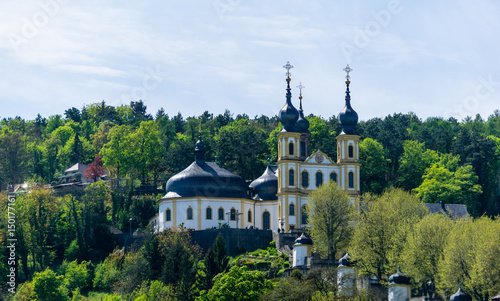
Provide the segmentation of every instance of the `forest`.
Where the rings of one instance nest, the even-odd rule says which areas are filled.
[[[63,114],[26,120],[19,117],[5,117],[0,122],[0,208],[3,218],[0,222],[2,246],[7,245],[9,199],[6,190],[11,185],[27,182],[32,187],[30,193],[16,195],[15,203],[18,264],[18,283],[25,295],[56,294],[46,300],[86,300],[80,295],[93,291],[120,295],[126,300],[157,300],[147,295],[157,292],[169,300],[187,294],[189,300],[195,297],[211,300],[207,293],[214,284],[216,272],[226,271],[222,278],[233,272],[234,277],[257,277],[263,286],[256,289],[264,291],[269,285],[264,274],[232,269],[242,263],[234,258],[229,267],[224,255],[204,254],[189,242],[189,235],[181,232],[149,236],[140,250],[126,254],[114,249],[112,236],[107,229],[111,226],[124,231],[147,228],[149,219],[157,213],[157,203],[169,178],[185,168],[194,160],[194,145],[201,136],[207,149],[207,161],[213,161],[247,180],[254,180],[262,174],[269,160],[273,165],[277,159],[277,133],[282,129],[277,117],[234,115],[229,110],[217,115],[207,111],[199,116],[183,117],[181,113],[171,117],[162,108],[152,116],[142,100],[115,107],[102,102],[68,109]],[[382,118],[377,117],[359,122],[356,130],[360,136],[361,193],[376,196],[396,188],[426,203],[439,202],[465,204],[471,216],[494,218],[500,213],[500,110],[485,118],[478,115],[459,121],[453,118],[430,117],[424,120],[412,113],[395,113]],[[110,183],[99,181],[86,187],[80,194],[58,195],[47,189],[57,184],[64,171],[76,163],[91,164],[110,170]],[[311,149],[319,149],[332,158],[336,158],[336,136],[342,131],[335,115],[325,117],[312,115],[306,116],[310,123]],[[3,247],[0,256],[0,272],[3,278],[9,273],[7,262],[9,250]],[[164,261],[180,259],[181,269],[170,271]],[[277,267],[283,268],[285,259],[268,255]],[[319,280],[312,275],[310,279],[301,279],[313,285]],[[58,287],[58,292],[42,292],[48,287]],[[282,286],[294,286],[292,278]],[[189,290],[196,284],[198,291]]]

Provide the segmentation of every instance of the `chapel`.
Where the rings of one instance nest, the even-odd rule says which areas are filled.
[[[284,129],[278,134],[278,156],[276,165],[269,164],[260,177],[254,180],[248,186],[243,178],[225,169],[215,162],[206,162],[205,157],[206,149],[201,135],[194,148],[194,160],[187,168],[170,178],[166,185],[166,194],[159,202],[159,212],[153,221],[161,232],[166,229],[176,230],[181,225],[185,228],[199,230],[220,227],[225,224],[231,228],[252,228],[285,232],[303,228],[307,223],[307,215],[305,210],[309,193],[328,181],[333,181],[349,194],[352,202],[358,205],[360,189],[359,135],[354,131],[358,121],[358,115],[352,107],[349,87],[351,67],[347,66],[344,70],[347,74],[346,78],[345,105],[337,117],[343,129],[336,138],[337,148],[337,157],[335,161],[320,150],[312,150],[310,143],[309,123],[304,116],[302,105],[302,85],[298,84],[299,92],[299,110],[292,104],[290,63],[285,64],[286,74],[286,102],[277,115]]]

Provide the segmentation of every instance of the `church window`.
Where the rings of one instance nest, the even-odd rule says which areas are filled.
[[[354,174],[353,172],[349,172],[348,177],[348,184],[349,188],[354,188]]]
[[[219,208],[218,211],[218,220],[224,220],[224,210],[223,208]]]
[[[307,188],[309,185],[309,175],[307,171],[303,171],[301,175],[302,185],[303,188]]]
[[[193,218],[193,210],[190,206],[187,210],[187,220],[192,220]]]
[[[334,182],[337,182],[337,174],[335,172],[331,172],[333,173],[330,173],[330,180]]]
[[[349,145],[348,150],[348,154],[351,159],[353,156],[353,146],[351,145]]]
[[[169,209],[167,209],[165,213],[165,217],[166,215],[165,220],[167,221],[171,221],[171,210]]]
[[[304,205],[303,207],[302,205],[301,219],[302,221],[300,222],[304,225],[306,225],[308,222],[308,218],[306,210],[306,205]]]
[[[306,143],[303,141],[301,141],[300,144],[300,155],[303,157],[307,156],[306,155]]]
[[[230,211],[230,219],[231,221],[235,221],[236,219],[236,211],[233,207]]]
[[[289,155],[294,155],[294,145],[291,141],[289,144]]]
[[[316,182],[315,180],[316,187],[320,188],[319,187],[323,184],[323,174],[319,171],[318,171],[315,176],[316,176]]]
[[[206,218],[207,220],[211,220],[212,218],[212,208],[208,207],[207,206],[206,213]]]
[[[294,186],[294,171],[295,170],[291,169],[289,171],[289,186]]]
[[[263,229],[265,230],[269,230],[270,228],[270,213],[267,211],[266,210],[263,214]]]
[[[252,222],[252,213],[250,209],[248,212],[248,220],[247,218],[248,222]]]
[[[294,216],[295,214],[295,207],[293,203],[292,202],[289,206],[289,214],[290,216]]]

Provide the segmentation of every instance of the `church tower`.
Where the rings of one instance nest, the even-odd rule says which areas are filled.
[[[286,91],[286,102],[283,108],[279,111],[278,115],[279,119],[283,126],[283,130],[277,135],[278,141],[278,173],[279,177],[278,186],[278,221],[280,229],[288,229],[289,220],[288,217],[290,204],[297,204],[298,199],[300,199],[300,193],[299,179],[301,162],[309,155],[309,123],[305,118],[303,114],[302,105],[300,105],[300,112],[295,108],[291,102],[290,71],[292,67],[288,61],[284,68],[287,69],[286,77],[287,86]],[[303,89],[302,84],[298,88]]]
[[[350,72],[353,70],[348,66],[343,70],[347,72],[346,81],[346,87],[345,106],[339,114],[338,119],[342,127],[342,132],[336,137],[337,141],[337,163],[340,167],[341,178],[342,180],[340,184],[342,189],[344,189],[349,195],[360,195],[360,172],[359,149],[359,136],[355,131],[354,127],[357,125],[358,119],[358,115],[351,106],[350,100],[351,100],[349,88],[350,82]]]

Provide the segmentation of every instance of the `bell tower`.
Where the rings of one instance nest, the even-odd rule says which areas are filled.
[[[337,141],[337,163],[340,167],[341,177],[342,181],[340,186],[351,195],[360,195],[360,172],[359,149],[359,135],[354,131],[358,121],[358,115],[351,106],[351,100],[349,87],[350,83],[350,77],[349,73],[353,71],[348,64],[344,71],[347,73],[346,78],[346,87],[345,106],[339,114],[338,119],[342,127],[342,132],[336,137]]]

